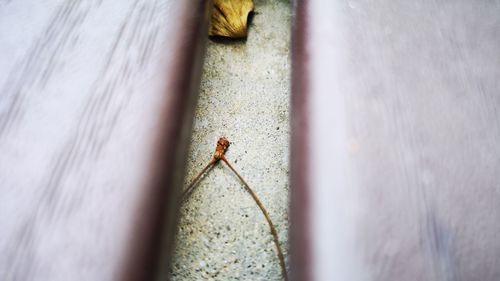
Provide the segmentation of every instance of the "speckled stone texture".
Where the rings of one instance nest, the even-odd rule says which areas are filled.
[[[211,158],[219,137],[226,136],[232,143],[226,155],[259,196],[268,210],[276,226],[285,256],[289,253],[287,244],[289,189],[288,177],[289,155],[290,41],[291,8],[289,1],[255,1],[255,12],[246,42],[209,42],[205,62],[201,88],[190,148],[185,186],[189,183]],[[236,176],[221,162],[203,179],[194,192],[183,204],[171,272],[171,280],[282,280],[281,271],[269,227],[259,209]]]

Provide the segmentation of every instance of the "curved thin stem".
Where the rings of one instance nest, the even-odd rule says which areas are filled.
[[[234,173],[240,180],[243,184],[246,190],[251,196],[260,209],[264,216],[269,226],[276,246],[277,252],[278,257],[282,271],[282,274],[285,281],[288,281],[288,276],[284,256],[282,252],[276,228],[275,227],[267,210],[254,191],[250,187],[246,181],[243,178],[227,160],[224,155],[230,144],[230,143],[225,137],[221,137],[217,143],[216,150],[212,159],[205,167],[195,178],[184,192],[183,191],[181,202],[185,200],[194,190],[197,184],[205,173],[210,169],[220,160],[224,161],[224,162]]]
[[[277,231],[271,219],[269,214],[263,204],[260,200],[256,194],[250,187],[246,181],[243,178],[228,161],[223,155],[221,159],[236,175],[244,185],[245,189],[252,197],[255,202],[259,207],[266,219],[271,231],[277,251],[277,253],[282,271],[282,274],[285,280],[288,281],[288,277],[284,258],[279,241]]]
[[[205,167],[195,178],[182,194],[182,201],[183,201],[192,194],[192,193],[196,187],[198,182],[202,179],[201,178],[205,173],[206,172],[215,165],[217,161],[214,160],[216,159],[212,159]]]

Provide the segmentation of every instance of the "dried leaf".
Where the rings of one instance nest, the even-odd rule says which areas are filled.
[[[247,21],[249,13],[255,8],[252,0],[214,0],[214,7],[212,13],[212,18],[209,33],[210,36],[220,36],[234,38],[247,38]]]

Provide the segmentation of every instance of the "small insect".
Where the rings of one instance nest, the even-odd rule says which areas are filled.
[[[277,254],[282,271],[282,274],[285,281],[288,281],[288,277],[283,253],[280,245],[278,236],[277,231],[271,219],[267,210],[256,194],[250,186],[229,162],[225,157],[225,153],[229,147],[230,143],[225,137],[221,137],[218,141],[216,147],[215,152],[212,158],[204,168],[194,179],[191,183],[182,194],[182,199],[183,201],[191,195],[201,178],[204,174],[216,164],[220,161],[223,161],[241,181],[245,189],[251,196],[260,209],[264,216],[270,228],[271,233],[277,250]]]

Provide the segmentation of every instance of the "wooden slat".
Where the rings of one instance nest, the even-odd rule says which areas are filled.
[[[295,8],[293,82],[292,219],[292,275],[298,280],[500,280],[500,114],[500,67],[500,6],[495,1],[331,1],[309,0],[296,2]]]
[[[114,1],[7,1],[0,4],[0,250],[0,280],[145,280],[153,278],[160,250],[163,246],[163,262],[167,263],[176,215],[175,198],[183,174],[184,158],[194,104],[198,90],[198,80],[206,33],[207,1],[154,1],[136,0]],[[167,269],[165,263],[158,272]]]

